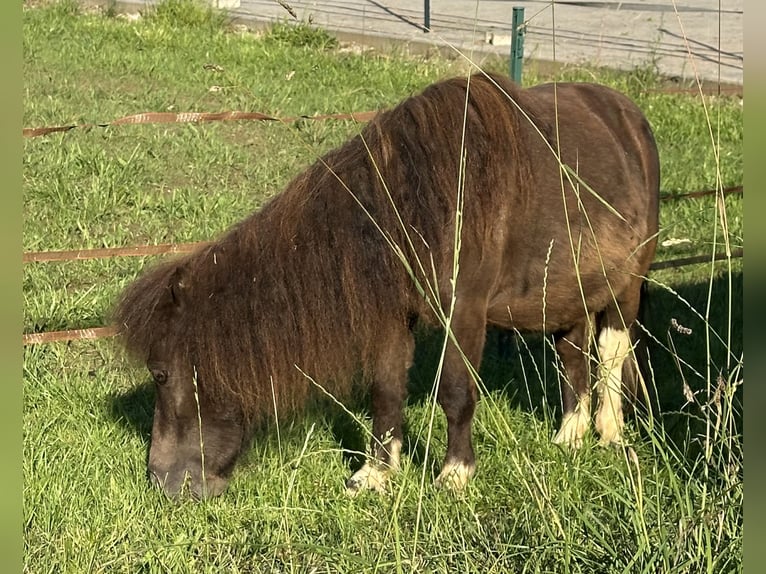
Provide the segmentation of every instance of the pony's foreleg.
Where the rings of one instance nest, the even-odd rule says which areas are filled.
[[[471,305],[464,301],[458,300],[451,326],[454,336],[460,347],[459,349],[453,341],[448,342],[444,359],[443,369],[438,388],[437,399],[447,418],[447,450],[442,470],[434,482],[437,487],[442,486],[453,489],[462,489],[475,472],[475,457],[472,445],[471,426],[477,399],[477,390],[473,370],[478,371],[486,336],[486,305]]]
[[[371,442],[371,456],[359,470],[350,477],[346,483],[347,492],[352,495],[364,490],[384,491],[388,476],[399,468],[402,443],[402,411],[407,392],[407,372],[412,363],[414,352],[414,340],[412,334],[408,331],[401,334],[399,341],[392,341],[376,364],[372,388],[372,404],[373,424]]]
[[[567,332],[557,333],[555,337],[556,348],[564,368],[565,375],[561,380],[561,389],[563,413],[560,428],[552,441],[557,444],[562,444],[578,449],[582,444],[582,440],[590,425],[591,394],[590,385],[590,359],[589,354],[595,317],[591,314],[588,319],[578,324]]]

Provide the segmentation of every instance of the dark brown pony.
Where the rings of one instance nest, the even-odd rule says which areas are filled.
[[[178,494],[186,479],[197,497],[221,493],[251,429],[277,411],[280,416],[301,406],[318,385],[340,400],[349,395],[353,380],[371,388],[373,420],[371,459],[347,483],[349,490],[383,487],[388,472],[398,466],[402,437],[402,409],[414,350],[413,327],[418,322],[444,327],[448,321],[451,335],[436,395],[449,423],[446,459],[436,483],[462,488],[475,469],[470,427],[478,394],[472,370],[481,360],[487,326],[552,333],[565,371],[562,425],[554,440],[577,447],[590,423],[589,343],[596,341],[600,360],[595,426],[604,443],[621,441],[622,385],[635,381],[629,330],[636,317],[643,279],[653,258],[658,228],[658,156],[650,127],[639,109],[625,97],[606,87],[586,84],[545,85],[522,90],[501,76],[476,75],[439,82],[375,118],[354,138],[322,158],[289,183],[284,192],[214,242],[191,254],[152,268],[124,292],[114,315],[126,348],[146,363],[156,383],[156,402],[149,459],[150,477],[170,495]]]

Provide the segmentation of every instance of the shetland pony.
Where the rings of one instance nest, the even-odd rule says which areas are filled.
[[[623,387],[635,386],[636,370],[629,332],[637,314],[642,284],[654,255],[658,228],[659,161],[648,120],[628,98],[604,86],[561,82],[522,89],[501,76],[480,74],[438,82],[378,116],[349,141],[325,155],[290,182],[282,193],[210,244],[150,269],[125,290],[113,315],[125,348],[147,365],[157,389],[148,466],[150,478],[170,496],[178,494],[186,481],[198,498],[222,493],[251,430],[278,410],[280,417],[301,407],[318,385],[341,401],[359,383],[369,390],[373,415],[371,457],[347,482],[348,490],[383,489],[388,475],[398,467],[402,442],[402,412],[414,349],[413,329],[417,322],[449,328],[449,340],[436,395],[448,422],[446,456],[436,484],[462,488],[476,469],[470,429],[478,395],[472,371],[479,368],[487,327],[552,333],[565,376],[562,387],[563,417],[554,441],[578,447],[591,422],[590,343],[595,343],[599,360],[595,428],[604,444],[621,442]]]

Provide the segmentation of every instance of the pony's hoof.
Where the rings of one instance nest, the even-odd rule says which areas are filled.
[[[596,422],[596,429],[600,437],[599,445],[606,446],[612,445],[617,446],[624,446],[626,443],[623,436],[622,429],[623,425],[621,420],[617,417],[611,416],[597,417]]]
[[[387,474],[383,471],[374,467],[367,462],[362,468],[351,476],[346,482],[346,494],[352,497],[356,496],[361,492],[365,490],[371,490],[380,493],[385,492],[385,486],[387,479]]]
[[[560,429],[553,438],[552,442],[557,445],[574,450],[579,450],[583,444],[583,438],[564,431],[564,429]]]
[[[617,448],[621,448],[629,446],[621,432],[617,432],[617,433],[605,435],[602,434],[600,439],[599,444],[606,447],[611,446]]]
[[[434,485],[438,488],[443,488],[453,491],[460,491],[464,489],[475,472],[475,464],[467,464],[460,462],[452,461],[445,464],[440,474],[435,480]]]
[[[553,443],[565,446],[574,449],[578,449],[582,446],[584,436],[590,424],[590,418],[578,411],[564,415],[562,420],[560,429],[553,439]]]

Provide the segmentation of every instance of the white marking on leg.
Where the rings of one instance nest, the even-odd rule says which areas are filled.
[[[364,490],[372,490],[378,492],[384,492],[386,483],[390,474],[398,470],[400,466],[401,441],[393,439],[384,446],[390,452],[388,465],[377,460],[371,460],[366,462],[346,483],[346,493],[353,496]]]
[[[450,490],[457,491],[461,490],[465,487],[475,471],[475,465],[467,465],[461,461],[451,460],[446,461],[442,470],[435,481],[435,486],[439,488],[444,487]]]
[[[401,449],[402,445],[401,441],[396,439],[392,439],[389,444],[385,445],[389,453],[389,461],[388,465],[390,472],[395,472],[399,470],[400,466]]]
[[[581,447],[583,438],[590,425],[590,412],[591,404],[589,391],[585,396],[581,397],[574,411],[564,415],[562,419],[560,428],[552,441],[556,444],[561,444],[576,449]]]
[[[599,399],[599,404],[595,420],[595,426],[600,435],[602,444],[622,444],[623,417],[622,408],[622,370],[623,364],[631,352],[630,338],[627,330],[606,327],[601,332],[598,343],[600,360],[597,387]]]

